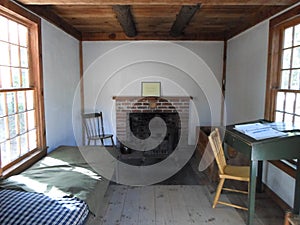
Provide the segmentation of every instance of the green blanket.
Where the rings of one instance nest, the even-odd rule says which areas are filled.
[[[8,178],[0,181],[0,188],[14,189],[19,190],[42,193],[49,196],[61,197],[64,196],[74,196],[84,200],[88,205],[90,210],[94,215],[98,211],[98,207],[101,207],[101,202],[109,184],[109,180],[99,175],[101,171],[96,172],[93,165],[99,165],[100,161],[97,159],[93,160],[87,159],[77,147],[61,146],[36,163],[31,167],[20,174]],[[96,146],[98,147],[85,147],[84,151],[89,154],[104,152],[108,152],[102,147]],[[113,176],[113,171],[111,171],[111,176]],[[111,162],[103,162],[106,163],[113,163]]]

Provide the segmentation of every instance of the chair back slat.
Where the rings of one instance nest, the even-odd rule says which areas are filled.
[[[221,142],[220,134],[218,128],[215,128],[215,130],[211,132],[210,136],[209,137],[209,141],[215,157],[219,170],[220,173],[223,174],[224,174],[224,169],[226,166],[226,160],[224,155],[224,151],[222,145],[222,140]]]
[[[86,133],[88,137],[95,137],[99,136],[103,134],[103,123],[101,123],[102,119],[102,113],[91,113],[89,114],[83,114],[83,122],[86,129]]]

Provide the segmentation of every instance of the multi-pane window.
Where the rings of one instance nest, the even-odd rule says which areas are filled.
[[[279,87],[277,91],[276,104],[276,110],[275,121],[281,121],[291,123],[300,123],[300,23],[298,24],[284,29],[283,34],[281,54],[282,59],[280,69],[280,80]]]
[[[293,125],[298,129],[300,124],[300,18],[299,14],[300,6],[297,6],[270,20],[269,38],[268,73],[266,91],[265,118],[271,121],[284,122]],[[294,178],[297,160],[281,160],[279,161],[272,161],[273,164],[287,173]]]
[[[0,91],[0,131],[1,164],[2,168],[37,147],[35,113],[34,89],[30,87],[30,82],[28,56],[28,29],[23,25],[0,15],[0,25],[1,29],[0,36]]]
[[[0,5],[0,104],[0,176],[11,172],[4,173],[4,171],[11,171],[19,166],[19,164],[30,162],[33,156],[40,155],[45,148],[44,131],[44,123],[42,93],[42,83],[40,71],[39,29],[41,20],[16,6],[11,7],[22,13],[18,15],[9,9],[5,8]]]

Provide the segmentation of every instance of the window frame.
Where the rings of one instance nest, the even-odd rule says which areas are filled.
[[[31,165],[46,154],[47,150],[46,144],[45,127],[44,107],[43,90],[42,62],[41,45],[41,19],[22,8],[18,5],[10,1],[6,2],[5,3],[1,2],[0,5],[0,14],[8,18],[24,25],[28,28],[29,35],[28,39],[28,43],[29,69],[31,74],[30,83],[30,88],[34,90],[34,94],[35,106],[36,109],[35,114],[36,121],[37,139],[37,148],[31,151],[20,157],[16,160],[6,165],[2,168],[0,158],[0,177],[7,177],[14,174],[18,173],[25,169]]]
[[[276,93],[280,88],[281,76],[282,50],[282,43],[284,36],[284,29],[300,23],[300,6],[297,6],[270,20],[269,29],[268,65],[267,70],[266,94],[265,101],[265,112],[264,116],[266,120],[273,121],[275,120],[276,106]],[[287,163],[283,161],[279,160],[273,160],[275,161],[270,161],[272,164],[285,172],[291,176],[295,178],[295,168]]]

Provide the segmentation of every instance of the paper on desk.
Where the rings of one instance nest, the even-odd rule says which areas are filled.
[[[235,125],[235,129],[257,140],[265,139],[275,137],[283,136],[288,135],[285,133],[274,129],[270,126],[265,124],[257,123],[250,123],[252,124],[247,124]]]

